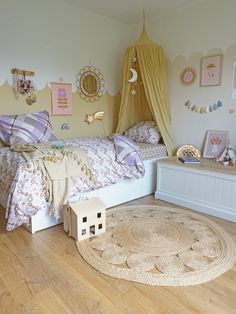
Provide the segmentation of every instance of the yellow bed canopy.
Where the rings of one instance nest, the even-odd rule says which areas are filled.
[[[144,25],[142,34],[137,42],[126,50],[125,57],[122,94],[121,103],[116,132],[122,133],[138,121],[148,121],[152,120],[156,122],[158,130],[161,134],[169,155],[173,155],[175,148],[171,133],[170,109],[168,97],[167,79],[166,74],[165,59],[163,49],[149,39]],[[132,73],[132,77],[130,77],[130,73]]]

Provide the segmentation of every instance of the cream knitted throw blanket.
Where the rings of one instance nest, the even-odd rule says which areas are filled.
[[[39,144],[32,146],[36,149],[33,151],[22,152],[23,157],[29,162],[32,161],[37,162],[40,169],[42,170],[47,182],[48,200],[53,205],[51,212],[56,218],[60,218],[60,212],[63,206],[68,200],[71,193],[72,186],[77,179],[81,178],[85,180],[94,181],[90,168],[88,159],[85,152],[78,147],[72,146],[66,146],[61,149],[52,148],[49,144]]]

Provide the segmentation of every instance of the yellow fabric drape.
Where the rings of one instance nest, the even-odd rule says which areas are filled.
[[[145,42],[140,41],[126,50],[125,58],[121,104],[116,132],[123,133],[128,128],[138,121],[143,121],[154,120],[156,123],[167,149],[168,155],[173,155],[175,148],[171,133],[170,109],[168,97],[167,79],[166,75],[165,60],[164,54],[162,48],[154,44],[149,40],[147,44],[147,37],[141,36],[142,41],[145,37]],[[139,79],[136,84],[128,82],[130,73],[129,69],[133,67],[135,55],[137,58]],[[131,89],[135,88],[137,94],[131,95]]]
[[[127,128],[131,126],[138,121],[145,120],[152,120],[152,115],[148,105],[143,85],[138,83],[137,87],[133,83],[129,83],[128,80],[130,77],[130,73],[129,68],[132,68],[132,61],[135,55],[135,47],[131,47],[126,50],[124,70],[123,81],[123,86],[120,110],[118,118],[118,124],[116,132],[123,133]],[[136,95],[131,95],[131,89],[133,88],[132,84],[136,91]],[[137,74],[140,76],[140,73]]]

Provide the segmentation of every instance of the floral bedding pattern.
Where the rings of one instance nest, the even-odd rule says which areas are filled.
[[[134,126],[125,131],[124,135],[136,142],[144,143],[148,143],[156,145],[159,143],[160,139],[160,135],[157,131],[156,129],[156,125],[154,121],[139,121],[141,122],[137,122]]]
[[[36,214],[39,210],[48,208],[50,205],[47,200],[47,188],[46,179],[43,175],[42,171],[37,167],[37,163],[33,162],[26,162],[20,153],[11,151],[9,147],[0,148],[0,191],[7,199],[6,211],[7,225],[8,232],[21,225],[29,222],[30,217]],[[56,145],[58,142],[63,145],[67,145],[78,146],[87,153],[88,158],[93,175],[96,179],[95,188],[103,187],[120,181],[125,178],[138,178],[142,177],[144,173],[139,171],[138,167],[117,162],[116,159],[115,149],[113,141],[100,137],[81,137],[51,142]],[[71,197],[79,193],[94,189],[94,183],[78,178],[71,191]]]

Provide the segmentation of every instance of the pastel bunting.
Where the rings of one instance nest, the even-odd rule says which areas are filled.
[[[201,114],[206,113],[212,112],[217,110],[219,108],[223,106],[223,103],[219,100],[215,103],[208,106],[200,105],[193,105],[191,101],[192,100],[187,100],[184,105],[189,109],[194,112],[201,113]]]

